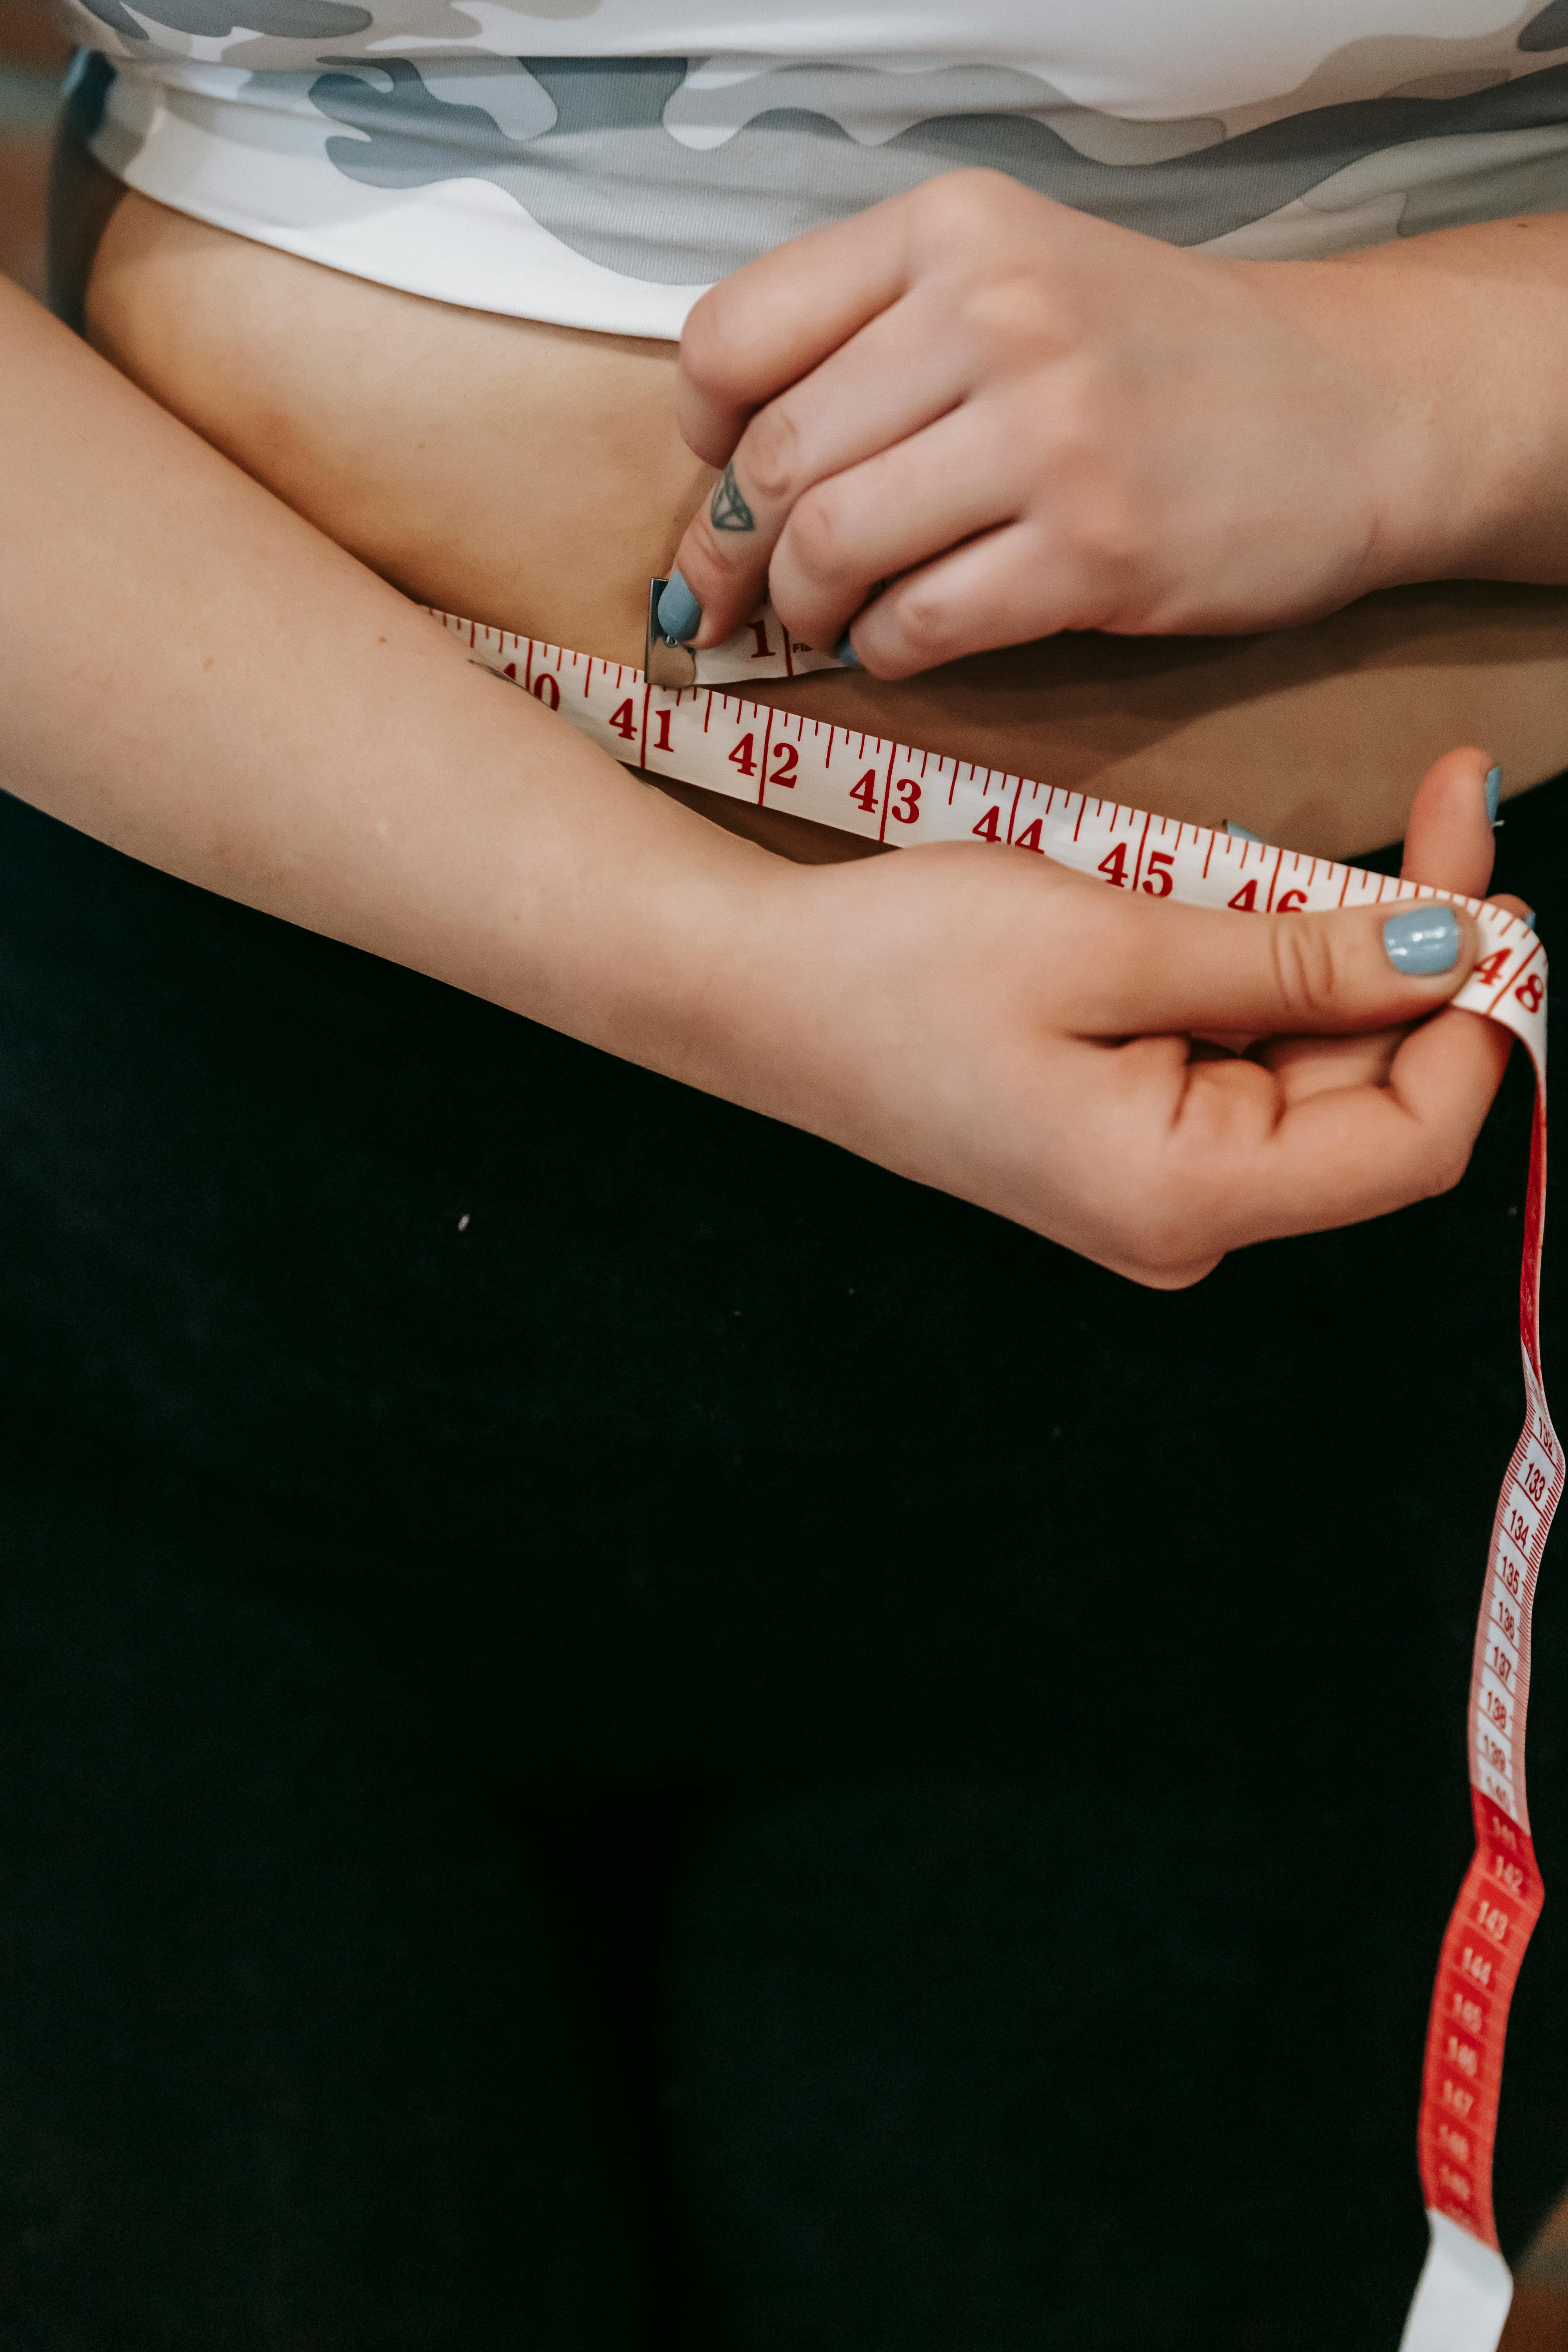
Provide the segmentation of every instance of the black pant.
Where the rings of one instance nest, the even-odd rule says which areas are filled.
[[[0,2339],[9,2352],[992,2352],[1392,2347],[1424,2245],[1412,2143],[1425,2010],[1441,1927],[1468,1851],[1462,1731],[1469,1648],[1493,1498],[1522,1410],[1513,1316],[1530,1084],[1519,1067],[1458,1194],[1372,1227],[1248,1253],[1184,1296],[1144,1294],[991,1218],[405,973],[187,888],[0,802],[1,1451]],[[1568,2175],[1565,1617],[1550,1562],[1539,1610],[1531,1770],[1549,1906],[1520,1992],[1502,2129],[1499,2209],[1514,2248]],[[1509,810],[1505,877],[1545,912],[1568,900],[1560,786]],[[1547,1367],[1562,1366],[1563,1253],[1548,1262]]]

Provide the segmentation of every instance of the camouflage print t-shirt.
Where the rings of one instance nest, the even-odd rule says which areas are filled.
[[[1513,11],[1499,0],[60,0],[68,30],[107,61],[88,73],[103,98],[93,148],[108,169],[164,205],[341,269],[459,304],[617,332],[672,338],[703,288],[777,243],[958,166],[986,163],[1068,205],[1170,241],[1242,256],[1318,256],[1453,224],[1568,205],[1568,0]]]

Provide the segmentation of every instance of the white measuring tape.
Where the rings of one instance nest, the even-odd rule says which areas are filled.
[[[710,655],[675,651],[690,685],[651,684],[644,671],[437,614],[479,661],[532,695],[625,764],[890,845],[971,840],[1047,856],[1116,887],[1200,905],[1275,914],[1454,896],[917,750],[717,690],[723,680],[840,666],[792,642],[768,612]],[[1463,898],[1482,930],[1482,954],[1453,1003],[1499,1022],[1524,1043],[1537,1076],[1521,1286],[1521,1330],[1528,1414],[1499,1498],[1479,1622],[1469,1698],[1469,1772],[1478,1845],[1441,1948],[1427,2036],[1417,2145],[1431,2242],[1400,2352],[1494,2352],[1511,2299],[1511,2279],[1497,2241],[1490,2188],[1509,2001],[1542,1900],[1525,1797],[1524,1752],[1532,1596],[1546,1536],[1564,1483],[1564,1459],[1547,1411],[1539,1355],[1539,1295],[1545,1186],[1546,958],[1533,929],[1504,910]]]

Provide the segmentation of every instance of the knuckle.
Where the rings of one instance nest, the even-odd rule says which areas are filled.
[[[692,526],[679,553],[678,567],[701,602],[709,591],[716,591],[728,584],[741,566],[741,552],[712,530],[705,510]]]
[[[971,346],[990,355],[1016,354],[1021,347],[1031,348],[1053,338],[1053,314],[1038,274],[1011,268],[973,279],[964,290],[961,309],[962,329]]]
[[[1127,587],[1144,572],[1148,551],[1145,524],[1138,505],[1121,480],[1102,479],[1078,516],[1073,534],[1076,552],[1096,578],[1107,583]]]
[[[1438,1198],[1456,1189],[1467,1171],[1471,1155],[1471,1145],[1446,1139],[1421,1173],[1417,1198]]]
[[[707,394],[724,400],[743,399],[751,366],[754,364],[753,338],[747,330],[741,305],[722,283],[702,297],[688,316],[679,337],[680,363],[685,373]]]
[[[1135,1190],[1124,1191],[1112,1216],[1121,1262],[1142,1282],[1158,1286],[1173,1286],[1185,1278],[1196,1279],[1194,1269],[1213,1262],[1216,1253],[1205,1228],[1206,1222],[1186,1186],[1169,1169],[1151,1179],[1146,1169]]]
[[[799,642],[813,643],[813,629],[820,631],[818,608],[808,588],[805,590],[786,574],[777,579],[770,573],[767,582],[768,600],[784,627]]]
[[[1124,1269],[1130,1278],[1148,1288],[1168,1292],[1189,1289],[1204,1280],[1220,1261],[1221,1253],[1214,1253],[1194,1258],[1191,1258],[1179,1266],[1130,1266]]]
[[[1187,1222],[1155,1214],[1142,1221],[1131,1239],[1133,1256],[1146,1282],[1163,1282],[1191,1265],[1202,1251],[1202,1242],[1195,1239]]]
[[[770,404],[750,422],[737,453],[737,473],[761,502],[771,505],[788,505],[795,492],[800,470],[800,434],[785,401]]]
[[[1298,916],[1270,918],[1269,955],[1279,998],[1290,1026],[1307,1030],[1321,1027],[1334,1007],[1336,993],[1336,961],[1332,936],[1328,924]]]
[[[935,582],[917,579],[903,585],[897,593],[892,616],[904,646],[924,667],[942,657],[955,640],[952,597]]]
[[[1142,545],[1093,517],[1063,520],[1054,553],[1063,611],[1070,614],[1072,625],[1083,627],[1114,626],[1137,627],[1148,601],[1148,568]]]
[[[968,166],[938,175],[911,191],[909,199],[920,226],[939,235],[963,236],[984,227],[1014,195],[1014,184],[1005,173],[982,166]]]
[[[1114,403],[1084,381],[1055,387],[1047,413],[1037,424],[1052,505],[1062,532],[1074,545],[1109,563],[1123,564],[1143,560],[1152,541],[1154,510],[1133,436],[1113,425]]]
[[[851,568],[852,541],[835,498],[823,488],[806,493],[793,509],[788,528],[789,552],[801,570],[815,582],[831,582],[846,575]]]

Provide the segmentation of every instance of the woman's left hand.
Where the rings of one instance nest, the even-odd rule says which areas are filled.
[[[798,636],[830,647],[851,624],[854,656],[877,677],[898,678],[965,654],[1073,627],[1128,634],[1237,632],[1304,621],[1397,579],[1434,575],[1430,533],[1453,499],[1439,479],[1428,401],[1405,393],[1388,358],[1385,276],[1332,262],[1242,262],[1173,247],[1064,207],[989,171],[953,173],[773,252],[714,288],[691,312],[682,341],[677,413],[689,443],[724,474],[675,559],[702,617],[679,632],[701,648],[729,635],[766,595]]]

